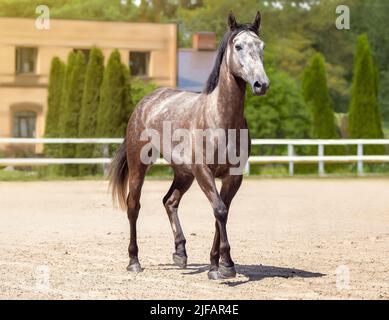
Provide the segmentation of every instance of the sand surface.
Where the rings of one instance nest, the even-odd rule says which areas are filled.
[[[135,275],[126,271],[129,230],[126,214],[113,209],[106,181],[54,182],[0,182],[0,298],[7,299],[195,299],[358,299],[389,299],[389,179],[313,180],[286,180],[245,180],[231,206],[228,227],[232,256],[236,264],[238,275],[233,280],[211,281],[206,278],[214,227],[214,218],[209,204],[196,183],[184,197],[179,210],[181,221],[187,240],[188,269],[180,269],[172,264],[173,236],[161,200],[171,184],[167,181],[145,181],[138,231],[139,256],[144,272]]]

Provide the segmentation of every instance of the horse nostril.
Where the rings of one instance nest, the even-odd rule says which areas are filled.
[[[257,80],[254,84],[254,88],[261,88],[262,86]]]

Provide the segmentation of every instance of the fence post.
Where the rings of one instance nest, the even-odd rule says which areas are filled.
[[[105,144],[103,144],[103,156],[104,158],[108,158],[109,156],[109,145]],[[108,171],[109,165],[105,163],[103,165],[103,170],[104,176],[107,176],[108,175]]]
[[[324,165],[324,161],[319,159],[318,165],[319,175],[320,176],[324,176],[325,174]],[[318,147],[318,155],[319,157],[323,157],[324,155],[324,146],[323,144],[319,144]]]
[[[293,160],[290,160],[289,163],[289,176],[293,176],[294,174],[294,164]],[[291,157],[294,155],[294,148],[293,144],[288,144],[288,156]]]
[[[245,173],[248,177],[250,174],[250,164],[248,158],[245,166]]]
[[[358,176],[362,176],[364,175],[363,162],[362,158],[363,154],[363,144],[359,143],[357,146],[357,154],[358,158],[357,165]]]

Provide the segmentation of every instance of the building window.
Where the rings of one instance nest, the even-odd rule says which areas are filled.
[[[73,52],[76,53],[79,51],[81,51],[83,53],[84,57],[84,58],[85,63],[88,63],[90,54],[90,49],[73,49]]]
[[[16,73],[20,74],[23,73],[36,73],[37,57],[37,48],[17,47],[16,50]]]
[[[149,74],[150,52],[130,52],[129,59],[130,59],[129,64],[132,77],[133,76],[149,76]]]
[[[35,137],[36,135],[36,113],[31,111],[18,111],[13,114],[13,133],[14,137],[26,138],[31,137]]]

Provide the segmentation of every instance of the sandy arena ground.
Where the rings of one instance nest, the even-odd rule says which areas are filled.
[[[0,298],[11,299],[92,299],[280,299],[372,299],[389,299],[389,181],[384,179],[345,180],[245,180],[231,207],[228,227],[233,259],[236,264],[238,275],[234,280],[216,281],[207,280],[207,267],[213,236],[214,221],[210,206],[196,183],[183,199],[180,209],[181,222],[187,239],[188,268],[184,270],[172,265],[173,237],[161,200],[170,185],[168,181],[146,181],[143,190],[139,229],[140,260],[145,272],[135,275],[127,272],[128,223],[125,213],[113,209],[107,190],[107,183],[103,181],[0,183]]]

